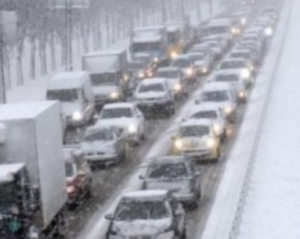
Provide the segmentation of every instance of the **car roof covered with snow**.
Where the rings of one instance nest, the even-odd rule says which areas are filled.
[[[218,19],[213,19],[209,21],[208,26],[208,27],[223,26],[231,26],[231,19],[227,18],[216,18]]]
[[[165,72],[176,71],[181,72],[180,68],[171,66],[169,67],[162,67],[157,69],[157,72]]]
[[[149,78],[142,80],[140,83],[140,84],[145,85],[158,84],[158,83],[162,84],[166,83],[166,79],[164,78]]]
[[[203,88],[202,91],[202,92],[217,91],[231,91],[232,89],[232,88],[231,84],[224,82],[226,83],[222,82],[212,82],[210,83],[206,83]]]
[[[24,167],[25,167],[25,163],[17,163],[13,164],[1,164],[0,167],[0,182],[10,182],[14,180],[13,176],[14,176],[15,172],[16,173]]]
[[[134,107],[135,103],[125,102],[121,102],[119,103],[112,103],[104,105],[103,109],[101,110],[108,109],[124,108],[130,108]]]
[[[207,126],[211,127],[212,125],[212,123],[210,119],[187,119],[187,120],[182,122],[180,125],[180,127],[195,126],[199,126],[204,125],[202,126]]]
[[[167,190],[142,190],[138,191],[135,191],[124,193],[121,198],[126,200],[139,201],[144,200],[148,201],[163,200],[167,198],[169,193]]]
[[[114,50],[109,51],[105,50],[97,51],[89,52],[83,55],[86,57],[91,57],[106,56],[117,55],[121,54],[125,51],[127,50],[123,49],[116,49]]]
[[[215,78],[219,75],[236,75],[240,77],[241,77],[241,70],[239,69],[220,69],[214,73],[212,77],[213,80]]]
[[[47,88],[50,89],[56,90],[69,89],[77,89],[81,88],[84,82],[89,79],[89,75],[88,72],[83,71],[79,71],[77,72],[66,72],[60,73],[54,76],[48,83],[48,84]]]

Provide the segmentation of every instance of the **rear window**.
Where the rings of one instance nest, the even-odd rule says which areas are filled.
[[[149,170],[148,177],[153,179],[166,178],[175,178],[186,177],[188,173],[186,166],[184,163],[180,163],[176,164],[158,164],[151,166]]]

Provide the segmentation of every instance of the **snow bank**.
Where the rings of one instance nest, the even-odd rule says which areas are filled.
[[[247,182],[247,177],[251,171],[251,162],[255,153],[254,147],[257,142],[257,138],[259,134],[260,126],[265,107],[265,102],[267,102],[274,74],[281,52],[281,48],[284,40],[285,32],[289,18],[289,10],[292,8],[290,0],[285,6],[282,12],[276,36],[274,37],[269,54],[265,60],[267,64],[262,68],[259,76],[256,80],[255,86],[248,103],[247,110],[234,146],[229,156],[225,171],[218,189],[212,209],[204,231],[201,238],[200,232],[198,238],[207,239],[218,239],[235,238],[237,230],[237,226],[240,220],[241,211],[243,208],[243,201],[244,195],[247,190],[245,182]],[[264,238],[273,238],[271,237],[261,237]],[[251,237],[256,239],[260,237]]]

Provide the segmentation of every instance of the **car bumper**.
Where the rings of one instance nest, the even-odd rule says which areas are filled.
[[[94,163],[106,165],[113,164],[119,159],[119,155],[117,154],[108,154],[106,155],[85,155],[84,158],[86,161],[92,164]]]
[[[152,103],[142,104],[144,103],[138,104],[138,108],[144,113],[161,113],[168,112],[171,108],[173,105],[173,103],[169,102],[165,102],[167,103]]]
[[[67,127],[80,127],[84,125],[84,121],[83,119],[79,120],[67,119],[66,122]]]
[[[217,157],[217,153],[212,150],[208,149],[191,149],[187,150],[183,150],[179,153],[182,155],[187,156],[195,160],[206,160],[215,159]]]
[[[196,199],[197,196],[196,193],[189,193],[183,194],[179,193],[175,193],[174,195],[178,201],[182,202],[183,203],[189,204],[193,203]]]
[[[104,106],[106,104],[120,102],[121,100],[121,98],[112,99],[110,98],[105,98],[99,99],[95,98],[95,105],[99,107],[100,106]]]

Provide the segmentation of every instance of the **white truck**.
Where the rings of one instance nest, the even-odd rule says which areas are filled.
[[[65,163],[63,157],[62,134],[62,130],[60,114],[60,104],[55,101],[46,101],[43,102],[1,105],[0,108],[0,238],[11,238],[42,239],[57,238],[64,235],[64,217],[65,205],[67,201],[65,167]]]
[[[127,54],[126,50],[118,50],[114,51],[105,51],[91,52],[83,55],[82,60],[82,66],[83,70],[89,72],[92,84],[95,100],[96,106],[102,106],[107,103],[117,102],[122,100],[124,95],[129,87],[129,76]]]

